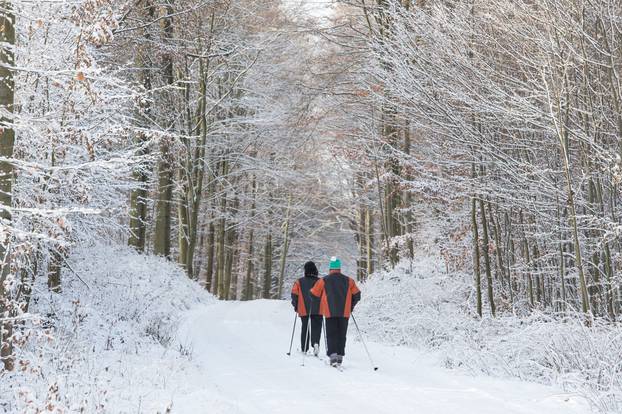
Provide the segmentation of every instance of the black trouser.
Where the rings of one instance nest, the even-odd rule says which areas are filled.
[[[342,317],[332,317],[326,319],[327,355],[335,354],[343,356],[345,355],[346,336],[348,324],[348,318]]]
[[[311,347],[315,344],[319,345],[321,336],[322,326],[322,315],[311,315],[311,330],[310,334],[311,338]],[[302,327],[301,338],[301,348],[303,352],[307,351],[309,347],[309,340],[307,337],[308,333],[307,332],[309,316],[301,316]]]

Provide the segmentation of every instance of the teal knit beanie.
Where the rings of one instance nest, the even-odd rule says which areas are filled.
[[[341,263],[340,259],[334,256],[330,258],[329,270],[340,270],[341,268]]]

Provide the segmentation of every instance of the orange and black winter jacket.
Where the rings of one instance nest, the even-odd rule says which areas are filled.
[[[319,315],[319,304],[313,301],[310,292],[311,289],[319,279],[317,276],[306,276],[296,280],[292,288],[291,296],[292,300],[291,302],[295,310],[299,316],[307,316],[310,310],[312,315]]]
[[[338,272],[330,274],[317,282],[311,290],[311,294],[320,300],[320,312],[325,318],[336,317],[350,317],[351,313],[355,306],[361,298],[361,293],[353,279]]]

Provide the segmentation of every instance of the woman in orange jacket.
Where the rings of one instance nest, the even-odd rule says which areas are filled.
[[[309,348],[309,340],[310,338],[313,350],[315,356],[319,355],[319,346],[322,328],[322,316],[319,311],[319,304],[312,300],[310,291],[319,279],[317,266],[311,261],[304,264],[304,276],[295,281],[291,292],[292,304],[295,310],[301,318],[302,325],[301,336],[301,350],[306,353]],[[308,333],[309,322],[309,318],[311,321],[311,328]]]

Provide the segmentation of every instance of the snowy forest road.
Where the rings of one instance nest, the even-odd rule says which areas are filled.
[[[474,414],[569,414],[590,412],[587,402],[551,387],[511,380],[463,375],[457,372],[439,367],[437,357],[404,347],[389,347],[374,343],[367,344],[380,371],[373,371],[362,344],[357,340],[354,325],[350,329],[343,372],[333,369],[323,361],[314,357],[303,358],[296,350],[299,345],[299,321],[291,357],[286,356],[294,317],[291,307],[287,301],[257,300],[248,302],[220,302],[190,311],[180,326],[178,341],[191,352],[193,363],[198,365],[200,377],[187,379],[194,382],[193,393],[177,394],[172,407],[172,413],[290,413],[365,414],[369,413]]]

